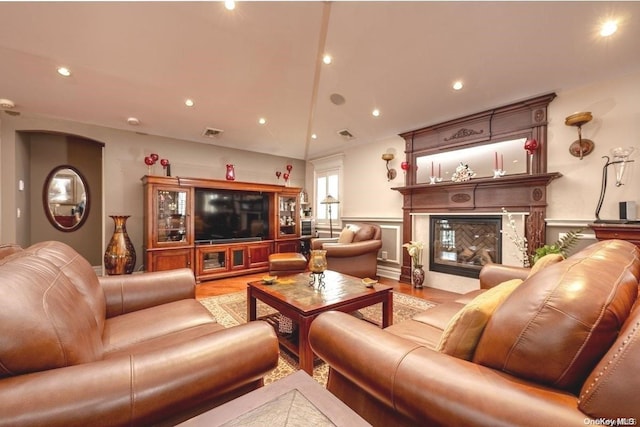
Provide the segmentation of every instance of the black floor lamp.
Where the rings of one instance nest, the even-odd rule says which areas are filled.
[[[633,152],[633,147],[626,149],[627,150],[619,148],[613,150],[613,160],[611,160],[609,156],[603,156],[606,161],[603,167],[602,176],[600,196],[598,202],[595,213],[596,218],[594,222],[597,223],[623,223],[634,222],[636,221],[622,220],[602,220],[599,216],[604,199],[607,186],[607,171],[609,166],[614,165],[616,169],[616,186],[621,186],[626,164],[635,160],[628,160],[629,155]]]
[[[333,237],[332,228],[332,217],[331,208],[332,204],[336,204],[341,203],[337,199],[330,195],[328,195],[319,203],[328,205],[328,211],[330,226],[330,235],[331,239]]]

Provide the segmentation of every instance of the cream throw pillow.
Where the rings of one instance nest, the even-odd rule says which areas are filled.
[[[483,331],[494,310],[500,305],[523,280],[519,279],[512,279],[487,290],[473,299],[454,316],[449,322],[443,333],[436,349],[441,352],[465,360],[471,360]]]
[[[338,243],[352,243],[355,233],[355,232],[347,227],[345,227],[341,232],[338,239]]]
[[[539,259],[532,267],[527,277],[530,277],[550,265],[558,263],[565,259],[563,255],[558,253],[554,254],[548,254]]]

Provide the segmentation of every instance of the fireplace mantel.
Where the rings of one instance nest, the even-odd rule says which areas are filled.
[[[467,211],[481,212],[498,211],[503,207],[512,211],[532,212],[537,208],[546,208],[546,188],[551,181],[561,176],[558,172],[551,173],[507,175],[497,179],[489,178],[481,178],[459,183],[455,182],[442,182],[434,184],[423,184],[392,188],[398,191],[404,196],[403,209],[408,210],[412,213],[427,212],[444,212]]]

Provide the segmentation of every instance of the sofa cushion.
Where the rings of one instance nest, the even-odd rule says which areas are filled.
[[[72,283],[53,263],[28,252],[24,251],[9,256],[0,261],[0,342],[0,378],[95,361],[102,358],[102,346],[94,315],[83,297]]]
[[[555,264],[564,260],[564,256],[561,254],[547,254],[541,258],[532,266],[530,271],[528,277],[532,276],[543,269],[551,265]]]
[[[345,227],[341,232],[338,238],[338,242],[336,243],[343,243],[341,244],[348,243],[352,243],[353,239],[355,235],[355,232],[348,227]]]
[[[452,356],[467,360],[471,360],[473,356],[476,346],[489,319],[496,308],[512,293],[515,288],[523,282],[521,279],[514,279],[502,283],[482,293],[477,296],[460,310],[449,322],[441,337],[436,350]]]
[[[206,324],[212,324],[220,329],[224,328],[217,324],[210,312],[200,303],[194,299],[184,299],[128,313],[108,319],[106,323],[102,339],[105,354],[115,352],[136,345],[174,334],[184,332]]]
[[[602,241],[580,252],[580,257],[571,257],[564,261],[547,267],[523,282],[502,305],[497,308],[487,325],[475,351],[474,362],[543,384],[577,393],[584,380],[616,338],[621,326],[627,318],[638,293],[638,283],[636,277],[640,263],[635,245],[619,241]]]

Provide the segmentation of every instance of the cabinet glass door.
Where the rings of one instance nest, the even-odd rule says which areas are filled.
[[[156,210],[157,214],[156,221],[156,243],[166,243],[187,242],[187,191],[175,190],[177,191],[161,189],[156,192]]]
[[[290,235],[296,235],[296,223],[297,217],[296,213],[297,209],[297,196],[281,196],[279,199],[279,236]]]
[[[199,253],[200,258],[199,261],[200,266],[199,273],[202,274],[219,271],[223,271],[227,270],[227,256],[226,258],[227,251],[224,247],[220,249],[208,249],[207,251],[203,251]]]

